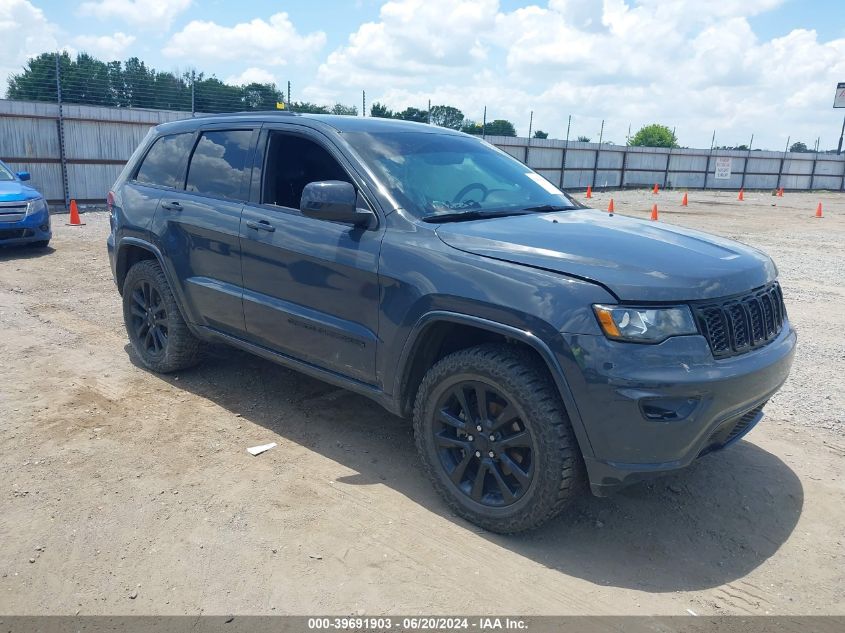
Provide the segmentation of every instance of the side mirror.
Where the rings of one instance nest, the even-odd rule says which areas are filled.
[[[16,175],[20,181],[29,181],[31,177],[30,173],[26,171],[20,171],[22,172],[17,172]]]
[[[303,190],[300,203],[300,211],[304,216],[316,219],[339,222],[356,226],[369,227],[375,216],[362,200],[359,205],[359,198],[354,186],[350,183],[330,180],[308,183]]]

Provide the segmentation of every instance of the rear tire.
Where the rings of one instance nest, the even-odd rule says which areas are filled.
[[[200,342],[190,331],[182,317],[166,278],[158,262],[153,260],[143,260],[132,266],[125,278],[122,295],[124,320],[131,345],[144,366],[158,373],[169,373],[194,366],[199,360]]]
[[[535,528],[562,512],[571,501],[585,494],[585,470],[578,445],[559,395],[546,369],[530,351],[512,345],[486,344],[451,354],[438,362],[426,374],[417,393],[414,411],[414,425],[417,447],[424,467],[435,487],[456,514],[490,531],[502,533],[513,533]]]

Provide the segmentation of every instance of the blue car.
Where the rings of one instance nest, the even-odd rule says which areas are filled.
[[[52,235],[48,205],[42,194],[32,187],[23,183],[31,178],[28,172],[15,173],[0,160],[0,246],[29,244],[36,247],[46,247],[49,243]]]

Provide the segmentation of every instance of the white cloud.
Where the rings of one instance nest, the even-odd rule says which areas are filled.
[[[190,22],[179,32],[173,35],[163,49],[165,56],[183,59],[195,63],[201,60],[234,60],[272,65],[286,65],[289,61],[302,62],[310,59],[325,45],[326,35],[320,31],[303,35],[298,32],[286,13],[278,13],[271,16],[268,21],[258,18],[229,27],[209,21],[195,20]]]
[[[472,118],[480,119],[485,104],[490,118],[509,118],[526,134],[530,109],[535,111],[535,126],[562,137],[569,113],[573,115],[572,135],[585,134],[597,141],[602,118],[606,120],[604,139],[624,143],[629,122],[634,129],[654,121],[676,126],[681,143],[706,147],[715,128],[718,144],[745,144],[753,131],[756,146],[781,147],[788,134],[809,140],[821,133],[824,147],[835,145],[838,135],[838,115],[830,108],[834,84],[845,76],[845,39],[822,42],[814,31],[794,30],[781,38],[762,40],[753,30],[750,18],[778,7],[785,0],[602,0],[551,0],[510,11],[503,10],[495,0],[464,2],[457,0],[393,0],[383,5],[378,20],[358,26],[345,44],[330,52],[304,94],[320,101],[349,100],[366,88],[369,102],[382,101],[392,108],[424,107],[427,101],[456,105]]]
[[[176,17],[188,9],[192,3],[192,0],[90,0],[82,3],[79,8],[80,14],[93,16],[102,19],[110,19],[115,18],[137,27],[146,28],[161,28],[168,29]]]
[[[267,83],[277,83],[278,81],[272,73],[264,69],[256,67],[251,67],[237,75],[233,75],[226,78],[225,83],[238,86],[254,83],[266,84]]]
[[[19,73],[28,59],[45,51],[57,49],[57,27],[48,21],[42,10],[35,7],[27,0],[3,0],[0,4],[0,94],[5,94],[5,81],[12,74]]]
[[[135,36],[127,35],[121,32],[117,32],[112,35],[97,36],[89,35],[82,35],[75,37],[72,41],[73,47],[105,61],[122,60],[126,49],[137,40]]]

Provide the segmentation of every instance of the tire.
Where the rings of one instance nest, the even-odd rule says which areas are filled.
[[[158,262],[154,260],[143,260],[132,266],[125,278],[122,295],[124,321],[131,345],[144,366],[158,373],[168,373],[194,366],[199,360],[200,342],[190,331],[182,317],[166,278]]]
[[[437,362],[426,374],[417,393],[414,409],[414,429],[417,447],[424,467],[434,486],[456,514],[492,532],[514,533],[535,528],[557,515],[573,500],[586,494],[585,470],[578,445],[559,395],[546,369],[530,351],[508,344],[487,344],[453,353]],[[478,405],[483,397],[484,407]]]

